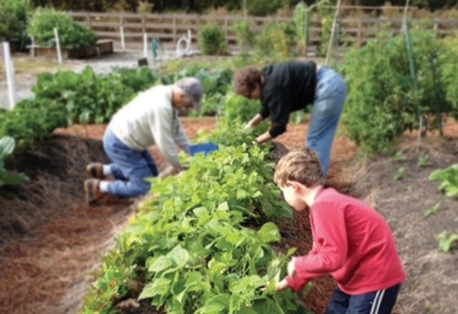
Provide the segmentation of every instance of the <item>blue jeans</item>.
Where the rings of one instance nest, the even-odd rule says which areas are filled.
[[[381,290],[374,292],[358,295],[349,295],[343,292],[338,288],[336,288],[333,294],[332,299],[326,311],[326,314],[391,314],[393,308],[396,302],[400,287],[400,285],[396,285],[387,289]]]
[[[327,174],[329,168],[330,158],[333,143],[336,132],[347,94],[347,88],[342,76],[335,71],[323,65],[317,72],[317,84],[309,128],[307,138],[307,147],[318,154],[319,159],[325,178]]]
[[[158,170],[154,160],[148,150],[139,152],[128,147],[120,141],[112,131],[108,128],[105,133],[103,141],[104,150],[113,163],[110,166],[112,174],[116,180],[108,184],[108,192],[113,195],[121,197],[133,197],[146,194],[151,189],[151,184],[144,179],[158,176]]]

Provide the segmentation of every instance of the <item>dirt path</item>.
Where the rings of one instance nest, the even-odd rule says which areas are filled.
[[[97,147],[86,148],[85,141],[100,140],[105,126],[85,127],[76,126],[68,130],[60,130],[55,133],[77,135],[76,143],[72,138],[56,139],[53,144],[58,148],[38,149],[36,153],[40,157],[32,162],[31,171],[35,166],[41,170],[31,174],[24,170],[33,179],[21,190],[9,191],[0,198],[0,211],[3,217],[2,234],[6,243],[0,248],[0,312],[11,314],[76,313],[82,304],[84,296],[90,286],[92,272],[100,267],[101,255],[113,246],[115,236],[122,231],[136,208],[129,203],[107,199],[102,206],[90,208],[84,202],[82,183],[84,179],[84,164],[96,158],[101,161],[106,161],[100,141],[96,141]],[[211,130],[215,124],[212,120],[204,119],[194,123],[185,123],[186,130],[192,138],[199,129]],[[58,150],[72,161],[66,164],[59,155]],[[32,155],[25,155],[23,159],[33,159]],[[7,210],[14,211],[13,215],[8,216]]]

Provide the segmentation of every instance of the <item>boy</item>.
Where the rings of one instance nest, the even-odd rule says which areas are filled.
[[[288,265],[288,276],[276,285],[276,291],[291,288],[298,293],[311,279],[330,274],[335,278],[338,284],[325,314],[390,314],[394,306],[401,283],[407,279],[389,225],[379,213],[363,202],[348,196],[341,194],[332,188],[324,188],[323,175],[317,154],[307,149],[303,151],[291,151],[280,160],[276,168],[274,180],[281,190],[287,203],[297,211],[304,211],[308,206],[313,239],[313,246],[310,252],[305,256],[293,258]]]

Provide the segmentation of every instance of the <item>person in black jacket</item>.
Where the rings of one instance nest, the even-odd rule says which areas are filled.
[[[291,61],[280,63],[267,66],[260,70],[253,67],[248,67],[239,71],[234,78],[233,86],[235,93],[250,99],[261,99],[261,107],[258,114],[246,124],[245,129],[249,129],[254,127],[270,116],[272,124],[270,130],[258,137],[256,141],[259,145],[278,136],[287,130],[290,114],[295,111],[304,109],[309,104],[313,105],[312,114],[307,137],[307,147],[318,154],[323,173],[326,178],[328,172],[331,150],[333,142],[347,94],[347,88],[342,76],[332,69],[325,66],[318,67],[314,61],[303,62]]]

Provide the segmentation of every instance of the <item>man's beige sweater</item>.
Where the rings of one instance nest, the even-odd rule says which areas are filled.
[[[176,109],[172,107],[172,86],[159,85],[151,88],[141,93],[114,115],[108,127],[110,128],[120,141],[133,150],[142,151],[155,144],[166,160],[175,168],[180,168],[180,163],[178,157],[178,153],[175,144],[179,146],[182,150],[189,154],[190,150],[190,142],[178,118]]]

